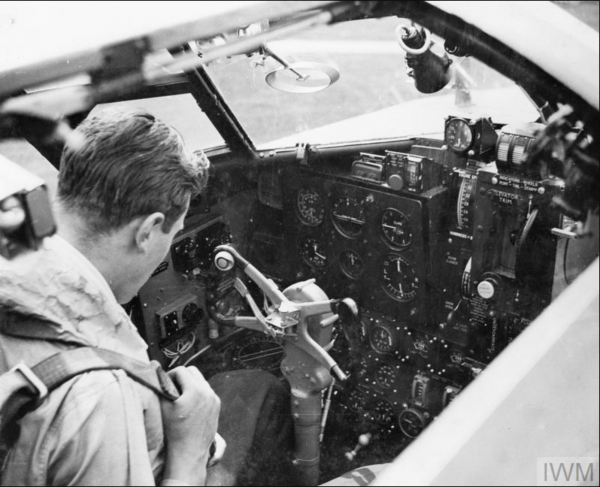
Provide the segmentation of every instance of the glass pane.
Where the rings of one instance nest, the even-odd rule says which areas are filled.
[[[171,125],[180,132],[188,148],[192,151],[225,145],[223,139],[206,116],[197,105],[192,95],[186,94],[143,99],[99,105],[91,112],[110,106],[126,106],[144,109],[151,113],[158,118]]]
[[[396,39],[395,30],[399,24],[410,25],[409,21],[395,17],[354,21],[298,34],[295,38],[269,43],[269,49],[288,63],[305,62],[320,62],[339,70],[339,80],[324,90],[312,93],[286,93],[272,88],[265,80],[266,74],[282,66],[272,56],[264,57],[257,53],[251,57],[239,56],[212,64],[207,68],[225,99],[258,148],[293,146],[296,142],[325,143],[409,136],[439,134],[447,115],[486,116],[499,123],[533,122],[539,117],[536,109],[522,91],[511,81],[472,58],[450,58],[461,78],[452,79],[443,89],[433,94],[423,94],[416,90],[414,79],[408,75],[404,54]],[[443,40],[434,38],[442,46]]]

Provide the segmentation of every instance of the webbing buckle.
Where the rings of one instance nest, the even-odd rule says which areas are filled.
[[[49,392],[46,386],[35,374],[26,364],[21,363],[14,366],[9,372],[20,372],[22,376],[26,379],[35,390],[38,396],[38,400],[41,401],[47,397]]]

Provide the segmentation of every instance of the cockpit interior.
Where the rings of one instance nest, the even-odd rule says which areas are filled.
[[[302,484],[324,483],[360,466],[391,462],[425,432],[463,392],[485,377],[487,370],[598,256],[598,107],[526,56],[459,14],[433,2],[280,2],[316,5],[258,18],[245,11],[216,34],[194,36],[146,55],[147,46],[160,45],[158,34],[141,47],[137,39],[103,48],[103,69],[82,70],[90,78],[82,84],[30,85],[0,91],[0,153],[27,168],[42,172],[51,198],[60,156],[62,128],[35,112],[47,102],[49,113],[65,101],[60,122],[74,128],[88,113],[116,104],[142,107],[177,127],[191,150],[203,151],[212,165],[206,192],[195,199],[165,259],[126,308],[148,346],[149,355],[166,369],[193,364],[208,378],[220,372],[255,368],[272,374],[292,389],[291,415],[297,407],[316,416],[312,437],[295,455],[315,452],[321,459],[304,469]],[[17,251],[3,240],[0,244],[3,257]],[[151,81],[134,80],[139,73],[152,73]],[[75,87],[92,90],[74,100]]]

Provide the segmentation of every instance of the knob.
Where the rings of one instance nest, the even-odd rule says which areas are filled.
[[[215,264],[218,269],[225,272],[231,270],[234,266],[234,258],[229,252],[223,251],[219,251],[216,255],[214,259]]]
[[[371,441],[372,437],[372,433],[366,433],[359,436],[357,444],[353,450],[345,453],[345,456],[348,461],[353,461],[357,454],[359,450],[369,445]]]
[[[182,314],[182,318],[185,324],[188,325],[195,324],[199,323],[202,319],[204,315],[204,311],[195,304],[193,303],[189,303],[184,307]]]
[[[404,185],[404,182],[402,177],[398,174],[393,174],[389,176],[388,181],[387,181],[389,186],[394,190],[398,191],[402,189]]]
[[[493,298],[497,293],[500,287],[499,282],[495,279],[491,277],[488,277],[479,282],[477,286],[477,291],[480,297],[484,299],[489,300]]]

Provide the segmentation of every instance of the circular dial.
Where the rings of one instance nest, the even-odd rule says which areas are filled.
[[[296,199],[296,207],[299,218],[305,225],[312,226],[317,226],[323,223],[325,211],[323,200],[320,195],[316,191],[309,189],[302,189],[298,191]]]
[[[395,413],[393,408],[391,404],[385,400],[381,399],[372,404],[370,409],[368,413],[368,419],[381,425],[386,426],[393,426],[395,418]]]
[[[334,223],[342,235],[353,238],[360,235],[366,222],[366,220],[363,207],[357,200],[349,197],[340,197],[334,201],[332,213]]]
[[[422,432],[426,425],[426,421],[424,416],[421,412],[414,409],[409,408],[401,412],[399,418],[399,425],[402,432],[407,436],[411,438],[415,438],[417,436]]]
[[[384,211],[381,217],[381,231],[385,241],[390,245],[397,248],[403,248],[409,246],[412,241],[412,230],[408,217],[398,210],[392,208]]]
[[[399,255],[395,254],[388,254],[382,262],[381,271],[381,284],[385,292],[392,298],[402,302],[410,301],[416,297],[419,285],[419,280],[413,267],[408,261]]]
[[[313,237],[306,237],[300,241],[300,253],[305,261],[305,262],[314,267],[319,269],[325,267],[327,260],[326,252],[323,244]]]
[[[353,389],[350,393],[347,404],[349,409],[355,412],[358,412],[364,409],[367,399],[366,394],[362,390],[358,389]]]
[[[341,267],[345,274],[352,278],[358,278],[363,273],[364,269],[364,262],[360,255],[356,252],[351,250],[346,250],[341,253],[339,258]]]
[[[459,118],[453,118],[446,124],[445,131],[445,138],[446,142],[450,148],[458,152],[463,152],[468,150],[472,146],[474,138],[472,130],[467,121]]]
[[[394,351],[396,349],[397,341],[395,331],[389,326],[385,324],[378,324],[373,328],[371,336],[371,346],[377,351],[387,353]]]
[[[393,366],[389,364],[381,364],[375,373],[375,377],[377,382],[380,386],[385,388],[389,388],[393,387],[396,383],[396,372]]]

